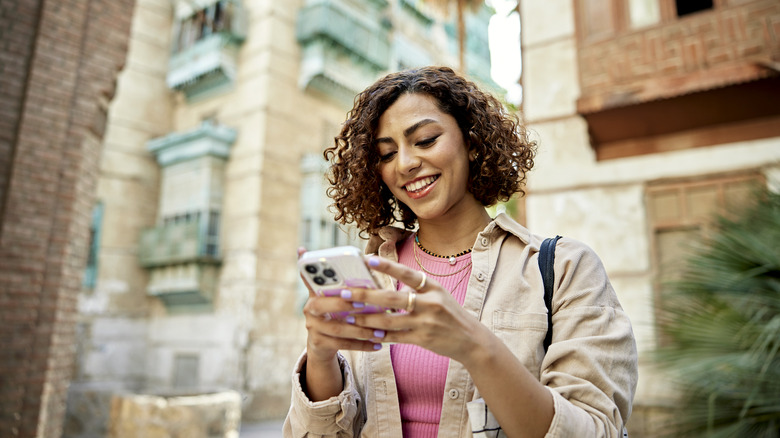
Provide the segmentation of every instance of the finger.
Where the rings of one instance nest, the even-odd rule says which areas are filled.
[[[370,341],[340,338],[335,338],[327,336],[318,336],[317,339],[311,339],[309,349],[351,350],[360,351],[376,351],[382,349],[382,343],[378,341]]]
[[[401,264],[376,256],[368,256],[368,263],[369,267],[375,270],[389,275],[399,280],[419,292],[423,292],[428,291],[437,287],[441,287],[438,282],[425,275],[424,272],[418,271]]]
[[[352,316],[348,316],[343,320],[316,320],[307,324],[309,331],[321,336],[329,338],[344,340],[340,345],[345,345],[352,341],[366,341],[376,343],[381,342],[386,335],[386,331],[384,330],[360,326],[355,324],[356,317]]]
[[[356,303],[361,303],[366,310],[357,313],[381,313],[388,309],[394,309],[398,310],[405,309],[409,300],[408,288],[399,291],[384,289],[373,289],[351,288],[342,291],[341,297],[346,300],[352,301],[354,307]]]

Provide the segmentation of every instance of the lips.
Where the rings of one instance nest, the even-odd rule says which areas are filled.
[[[418,193],[422,191],[427,187],[437,180],[439,176],[430,176],[419,179],[405,185],[404,188],[406,190],[410,193]]]

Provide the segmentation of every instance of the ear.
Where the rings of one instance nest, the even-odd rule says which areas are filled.
[[[473,149],[469,152],[468,157],[469,161],[472,162],[476,160],[478,156],[478,153],[474,150]]]

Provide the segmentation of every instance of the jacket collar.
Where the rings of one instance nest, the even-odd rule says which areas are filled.
[[[412,234],[412,231],[403,229],[396,227],[389,226],[380,229],[378,233],[370,237],[365,250],[365,254],[376,254],[380,256],[397,262],[398,258],[396,247],[397,243],[405,239]],[[492,236],[505,233],[511,234],[517,237],[526,244],[530,243],[531,235],[530,231],[502,212],[497,215],[486,227],[481,233],[487,236]]]

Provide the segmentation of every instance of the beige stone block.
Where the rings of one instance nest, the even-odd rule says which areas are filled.
[[[275,102],[269,100],[270,91],[268,88],[274,84],[268,80],[268,75],[264,73],[260,73],[253,77],[249,77],[236,84],[236,90],[230,94],[229,107],[225,107],[220,115],[226,120],[266,111],[268,106],[273,105]]]
[[[610,281],[624,310],[630,319],[635,337],[638,351],[642,354],[652,351],[656,345],[656,330],[654,312],[654,299],[652,281],[650,273],[643,275],[621,275],[621,273],[610,274]]]
[[[236,215],[238,216],[258,214],[260,208],[260,191],[264,182],[259,174],[245,174],[241,175],[232,175],[226,178],[225,184],[224,201],[223,207],[225,215]]]
[[[520,2],[521,8],[520,16],[522,21],[522,43],[524,48],[565,37],[573,37],[575,33],[573,3],[569,0],[548,0],[546,1],[530,1]]]
[[[537,154],[534,160],[534,167],[528,177],[528,187],[532,190],[542,189],[556,184],[560,184],[562,179],[568,179],[568,173],[560,171],[564,167],[573,171],[577,169],[571,177],[573,179],[582,179],[588,168],[596,164],[595,152],[591,146],[588,138],[586,122],[580,117],[575,116],[527,125],[532,138],[537,142]]]
[[[146,144],[149,140],[160,137],[170,132],[168,130],[150,131],[133,125],[132,121],[119,120],[114,117],[110,117],[103,140],[104,150],[108,149],[119,150],[139,154],[145,154],[153,158],[152,153],[148,151]]]
[[[126,382],[133,381],[142,381],[146,346],[145,337],[145,324],[141,322],[141,327],[134,328],[123,336],[107,336],[106,331],[110,330],[112,334],[126,327],[121,327],[121,321],[117,324],[102,317],[100,324],[93,324],[91,331],[93,338],[89,348],[85,353],[81,364],[83,375],[88,379],[95,381],[103,381],[113,379]]]
[[[145,291],[148,277],[147,272],[140,267],[137,255],[134,250],[116,249],[109,247],[101,247],[99,255],[97,282],[94,290],[90,293],[84,293],[84,297],[80,298],[80,308],[86,312],[105,311],[109,313],[120,312],[124,315],[145,315],[150,303]]]
[[[230,155],[228,161],[228,166],[227,175],[238,175],[244,173],[231,170],[235,168],[239,161],[253,157],[257,160],[256,164],[262,163],[262,155],[265,145],[268,121],[266,112],[258,110],[244,115],[234,114],[230,114],[231,117],[226,116],[222,123],[236,129],[238,135],[235,142],[231,147]]]
[[[527,120],[532,123],[537,120],[572,115],[576,113],[576,101],[580,94],[577,69],[576,50],[574,39],[562,39],[525,50],[523,69],[524,109]]]
[[[214,348],[227,343],[231,343],[236,329],[236,321],[228,317],[211,314],[185,314],[183,315],[172,315],[161,318],[154,318],[149,321],[149,337],[151,342],[158,346],[165,345],[172,345],[186,343],[192,348]]]
[[[231,285],[235,283],[249,283],[251,284],[259,278],[268,278],[258,276],[256,271],[257,265],[257,252],[253,250],[244,249],[224,248],[222,255],[223,262],[221,267],[220,290],[227,285]],[[229,233],[228,229],[223,231]]]
[[[143,40],[153,44],[161,48],[169,48],[172,31],[173,13],[170,2],[138,2],[136,6],[133,19],[131,33],[131,46],[138,40]]]
[[[315,153],[320,154],[325,147],[332,144],[339,122],[328,122],[324,119],[312,119],[311,115],[317,112],[308,112],[289,115],[271,111],[267,116],[268,127],[266,152],[269,157],[274,157],[278,160],[299,160],[304,153]],[[336,128],[325,132],[328,126]]]
[[[97,199],[103,203],[104,207],[101,234],[101,246],[135,250],[139,242],[142,231],[155,225],[156,205],[151,206],[134,203],[123,204],[114,200],[119,198],[112,198],[108,196],[102,196]],[[153,196],[148,196],[149,204],[155,204]]]
[[[297,217],[292,221],[289,215],[283,211],[275,211],[271,212],[265,212],[261,215],[259,228],[264,231],[262,233],[263,238],[258,243],[258,249],[261,251],[266,251],[272,248],[288,248],[293,251],[297,248],[299,225]]]
[[[239,53],[237,79],[241,83],[249,79],[268,72],[271,66],[271,59],[272,55],[270,51],[263,48],[243,46]]]
[[[627,272],[647,272],[649,268],[649,248],[644,201],[644,190],[642,185],[601,187],[581,189],[547,194],[529,194],[527,200],[527,222],[531,231],[537,234],[552,236],[558,234],[580,240],[592,247],[600,257],[608,271]]]
[[[138,153],[105,146],[101,155],[100,168],[101,172],[110,174],[114,177],[127,178],[136,178],[147,181],[156,181],[159,177],[160,169],[154,157],[150,154],[142,152]]]
[[[294,244],[297,239],[284,246],[267,251],[263,251],[262,255],[257,260],[257,277],[263,279],[272,279],[274,283],[279,285],[287,295],[295,295],[295,292],[287,290],[293,288],[299,278],[297,266],[297,248]]]
[[[256,279],[239,278],[243,270],[245,272],[247,267],[251,269],[251,277],[254,277],[255,264],[242,261],[239,267],[232,252],[223,265],[223,274],[222,281],[219,288],[219,295],[216,304],[216,312],[220,315],[232,318],[238,322],[241,327],[250,327],[252,323],[253,314],[255,303],[255,292]],[[237,332],[236,336],[240,336]]]
[[[229,210],[225,210],[223,218],[221,234],[222,248],[224,251],[245,250],[256,250],[259,237],[259,217],[255,215],[231,215]]]
[[[112,399],[108,434],[109,438],[132,437],[161,438],[183,437],[194,438],[210,438],[214,437],[237,438],[241,417],[241,395],[234,391],[224,391],[211,393],[175,396],[142,395],[138,394],[118,394]]]
[[[117,82],[117,92],[110,109],[110,115],[117,118],[130,121],[139,128],[157,132],[164,132],[170,129],[170,122],[172,114],[172,92],[168,89],[163,77],[156,77],[145,74],[132,69],[126,69],[121,73]]]
[[[225,178],[239,178],[246,175],[256,175],[260,173],[264,164],[263,155],[260,153],[245,153],[244,154],[232,156],[226,167]]]
[[[165,79],[169,68],[170,50],[166,41],[165,45],[160,45],[154,42],[136,38],[130,41],[126,64],[126,68],[130,68],[136,71],[147,74],[154,77],[160,77]]]

